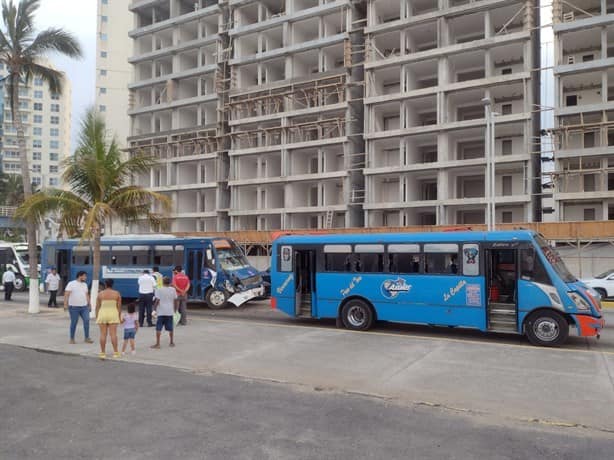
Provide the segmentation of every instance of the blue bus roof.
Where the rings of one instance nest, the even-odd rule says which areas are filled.
[[[230,239],[230,238],[215,236],[201,236],[181,237],[169,234],[138,234],[134,235],[126,235],[104,236],[101,239],[101,244],[105,245],[114,244],[144,243],[145,242],[149,243],[151,242],[163,244],[164,243],[175,243],[179,244],[183,241],[191,241],[191,242],[203,240],[226,239]],[[78,244],[83,241],[79,239],[64,239],[62,240],[45,240],[43,244]],[[82,242],[87,244],[91,243],[88,239]]]
[[[273,244],[312,244],[335,243],[374,243],[407,242],[445,242],[508,241],[517,240],[524,241],[531,240],[535,237],[536,233],[530,230],[508,230],[491,232],[477,231],[459,231],[414,233],[409,232],[389,233],[341,233],[319,234],[294,234],[281,236],[275,240]]]

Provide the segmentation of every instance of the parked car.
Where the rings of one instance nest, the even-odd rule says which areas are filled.
[[[590,279],[582,280],[585,284],[592,288],[601,295],[602,299],[614,297],[614,268],[609,270],[594,277]]]

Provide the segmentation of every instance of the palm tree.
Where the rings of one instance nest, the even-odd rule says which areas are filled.
[[[95,110],[89,109],[82,122],[79,141],[75,154],[64,162],[63,180],[71,191],[51,188],[44,189],[28,198],[16,213],[17,217],[37,223],[41,222],[46,214],[56,212],[60,215],[60,230],[70,236],[80,235],[81,239],[93,242],[92,304],[94,304],[98,291],[100,267],[100,245],[103,228],[113,217],[128,222],[145,217],[153,226],[159,226],[163,220],[162,214],[156,214],[151,210],[157,202],[165,213],[170,209],[170,201],[166,196],[129,184],[132,177],[149,171],[157,161],[151,157],[137,155],[122,161],[121,152],[115,140],[108,141],[106,126],[102,117]]]
[[[82,54],[80,45],[72,35],[59,28],[49,28],[35,35],[34,16],[40,5],[40,0],[22,0],[17,4],[12,0],[2,0],[2,18],[3,22],[0,26],[0,61],[8,68],[8,85],[13,122],[16,128],[21,162],[21,175],[23,183],[24,198],[27,200],[32,194],[28,157],[23,124],[19,107],[19,85],[23,83],[28,84],[32,77],[37,77],[46,82],[51,92],[62,93],[62,73],[48,67],[41,63],[41,59],[48,53],[59,53],[74,58],[80,58]],[[30,265],[29,313],[38,313],[39,309],[36,227],[35,222],[25,221]]]
[[[23,182],[19,175],[13,174],[0,173],[0,200],[2,201],[2,205],[7,206],[19,206],[24,200]]]

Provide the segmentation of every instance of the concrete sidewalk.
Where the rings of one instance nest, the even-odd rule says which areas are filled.
[[[162,350],[149,349],[154,339],[154,328],[140,328],[137,338],[137,355],[125,357],[121,360],[176,367],[195,373],[219,373],[295,385],[308,391],[317,390],[357,393],[389,399],[397,403],[436,405],[504,422],[508,420],[579,426],[614,432],[612,409],[614,402],[614,353],[594,350],[556,350],[510,344],[380,333],[360,333],[314,326],[275,324],[236,319],[192,318],[188,327],[179,327],[176,333],[177,348],[169,349],[167,335],[163,335]],[[56,352],[96,357],[100,347],[83,343],[83,328],[79,323],[76,345],[68,345],[68,314],[60,310],[44,308],[39,315],[27,315],[25,305],[0,305],[0,343]],[[98,327],[91,321],[91,337],[98,340]]]

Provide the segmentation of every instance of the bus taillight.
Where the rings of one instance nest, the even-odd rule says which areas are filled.
[[[270,304],[271,302],[271,308],[273,309],[277,309],[277,299],[275,297],[271,297]]]

